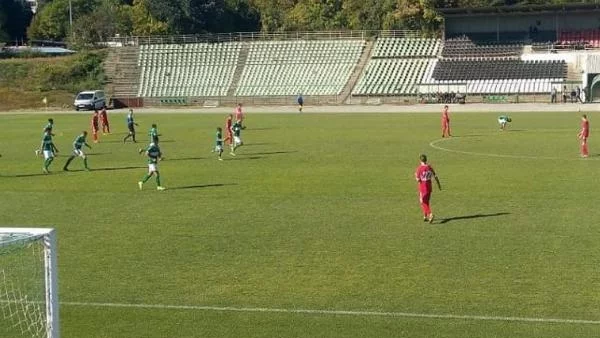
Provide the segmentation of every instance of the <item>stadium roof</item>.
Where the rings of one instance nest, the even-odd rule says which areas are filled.
[[[444,17],[475,16],[509,15],[547,14],[554,13],[579,13],[600,12],[600,3],[586,4],[577,3],[579,4],[562,4],[554,5],[550,4],[542,5],[529,5],[507,6],[484,7],[470,8],[439,8],[439,10]]]
[[[6,47],[2,48],[2,52],[3,51],[14,53],[32,52],[50,55],[66,55],[75,53],[75,51],[67,49],[60,47],[36,47],[22,46],[20,47]]]

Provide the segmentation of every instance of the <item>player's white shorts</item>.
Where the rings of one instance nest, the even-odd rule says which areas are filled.
[[[73,155],[76,156],[80,157],[85,158],[85,154],[82,149],[74,149],[73,151]]]
[[[242,141],[240,137],[239,136],[235,136],[233,137],[234,141],[234,146],[241,145],[242,143]]]
[[[223,146],[221,145],[216,145],[214,149],[215,152],[222,152],[223,150]]]
[[[157,172],[158,170],[158,164],[154,163],[149,163],[148,166],[148,171],[151,172]]]
[[[44,150],[43,152],[44,158],[45,159],[53,158],[54,156],[54,155],[53,151],[48,150]]]
[[[498,123],[501,124],[506,124],[507,122],[507,120],[502,119],[498,119]]]

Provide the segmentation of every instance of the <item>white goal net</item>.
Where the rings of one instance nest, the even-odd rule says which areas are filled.
[[[22,337],[59,338],[56,255],[56,241],[54,229],[28,228],[0,228],[0,337]]]

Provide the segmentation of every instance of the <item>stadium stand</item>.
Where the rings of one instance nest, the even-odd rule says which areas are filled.
[[[371,59],[365,68],[361,77],[351,93],[355,95],[413,95],[417,93],[416,83],[421,81],[426,70],[435,59],[439,51],[440,45],[440,39],[412,38],[381,38],[376,41]]]
[[[406,94],[416,94],[417,90],[415,84],[421,81],[424,74],[430,63],[434,63],[435,59],[371,59],[365,70],[361,78],[353,91],[353,95],[383,95]]]
[[[299,93],[306,95],[337,95],[341,93],[360,57],[366,42],[361,39],[344,39],[340,40],[260,41],[251,43],[247,60],[235,93],[236,96],[276,96],[295,95]]]
[[[588,29],[590,30],[568,31],[564,31],[560,33],[559,38],[557,45],[564,47],[596,48],[600,47],[600,30],[596,29]]]
[[[438,53],[440,45],[440,39],[412,38],[379,38],[376,42],[372,56],[373,58],[396,57],[435,57]]]
[[[516,60],[478,59],[476,60],[440,60],[433,72],[432,77],[437,80],[476,80],[499,79],[532,79],[555,78],[564,78],[567,71],[565,61],[526,61]]]
[[[445,41],[441,56],[445,58],[454,58],[495,57],[518,57],[522,52],[523,48],[523,44],[518,43],[506,44],[478,44],[465,35],[460,37],[452,38]]]
[[[141,70],[139,96],[145,97],[222,96],[226,95],[228,89],[231,84],[241,47],[239,43],[231,42],[229,43],[218,43],[212,44],[206,43],[141,45],[138,64]]]
[[[427,71],[423,82],[441,85],[451,85],[462,84],[466,85],[466,94],[526,93],[549,93],[553,87],[559,87],[559,83],[566,78],[567,67],[565,61],[525,61],[510,59],[478,59],[476,60],[439,60],[433,68]],[[421,89],[421,93],[427,91]]]

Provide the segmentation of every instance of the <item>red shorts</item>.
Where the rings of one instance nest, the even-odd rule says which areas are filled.
[[[430,204],[429,203],[431,195],[431,192],[424,192],[420,191],[419,196],[420,203]]]

